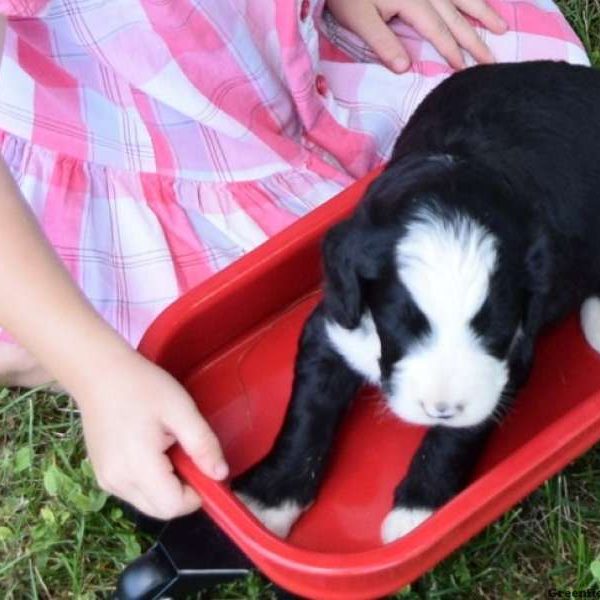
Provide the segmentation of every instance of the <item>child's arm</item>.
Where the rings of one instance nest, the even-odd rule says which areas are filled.
[[[169,375],[132,350],[96,313],[77,288],[38,228],[37,222],[24,202],[4,162],[0,159],[0,322],[74,397],[81,411],[87,448],[99,482],[103,488],[133,504],[145,513],[161,518],[168,518],[191,511],[199,506],[199,499],[192,489],[182,484],[175,476],[165,451],[177,439],[205,474],[221,479],[228,474],[218,441],[183,388]],[[0,16],[0,42],[5,23]]]

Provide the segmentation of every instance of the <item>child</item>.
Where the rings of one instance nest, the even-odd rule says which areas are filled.
[[[220,480],[227,475],[227,467],[216,439],[181,385],[132,350],[153,318],[174,299],[323,202],[386,159],[404,123],[427,92],[455,70],[475,62],[512,61],[548,58],[587,63],[579,42],[551,0],[495,0],[488,5],[482,0],[328,0],[281,0],[273,2],[172,0],[168,1],[0,0],[1,30],[5,31],[4,54],[0,69],[0,148],[5,164],[0,164],[0,323],[5,328],[0,339],[0,376],[6,385],[32,386],[54,379],[73,395],[81,411],[87,449],[100,485],[150,515],[166,519],[197,509],[201,499],[176,478],[164,450],[177,440],[206,474]]]

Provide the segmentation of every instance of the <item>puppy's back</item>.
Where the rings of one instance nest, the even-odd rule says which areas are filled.
[[[392,161],[409,152],[431,152],[483,157],[489,154],[505,159],[514,153],[547,148],[549,155],[566,157],[576,149],[576,153],[589,156],[597,149],[600,132],[600,72],[592,68],[550,61],[478,66],[467,69],[447,79],[430,93],[415,112],[398,140]]]
[[[590,255],[600,256],[600,72],[592,68],[551,61],[528,62],[473,67],[447,79],[426,98],[414,114],[397,142],[391,165],[410,155],[447,155],[474,165],[479,164],[507,182],[518,202],[523,204],[560,237],[594,246],[587,249]]]

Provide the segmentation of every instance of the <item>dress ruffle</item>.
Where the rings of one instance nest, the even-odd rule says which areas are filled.
[[[350,180],[335,181],[308,168],[278,173],[257,181],[228,183],[202,182],[166,177],[161,175],[117,170],[63,156],[4,133],[0,133],[0,150],[23,194],[39,221],[43,230],[74,279],[99,313],[133,345],[137,344],[145,330],[158,313],[179,296],[229,264],[340,191]]]

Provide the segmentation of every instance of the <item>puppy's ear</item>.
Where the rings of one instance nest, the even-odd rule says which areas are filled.
[[[325,275],[325,308],[329,316],[346,328],[352,329],[358,326],[365,308],[363,285],[366,280],[377,278],[385,264],[386,252],[391,256],[390,250],[397,239],[397,223],[401,222],[403,213],[412,208],[411,199],[421,192],[426,184],[430,189],[432,182],[443,184],[445,175],[455,166],[455,159],[445,155],[429,155],[419,154],[393,160],[386,169],[369,187],[360,207],[352,218],[337,225],[326,236],[323,248]]]
[[[352,330],[358,326],[365,307],[363,288],[365,280],[377,278],[383,266],[386,235],[378,228],[359,222],[356,216],[335,226],[326,235],[323,245],[323,257],[325,276],[325,291],[324,302],[326,313],[344,327]]]
[[[325,277],[324,301],[326,312],[336,321],[346,328],[353,329],[358,326],[364,307],[361,282],[358,268],[360,248],[358,228],[352,219],[340,223],[334,227],[327,233],[323,245],[323,262]]]

